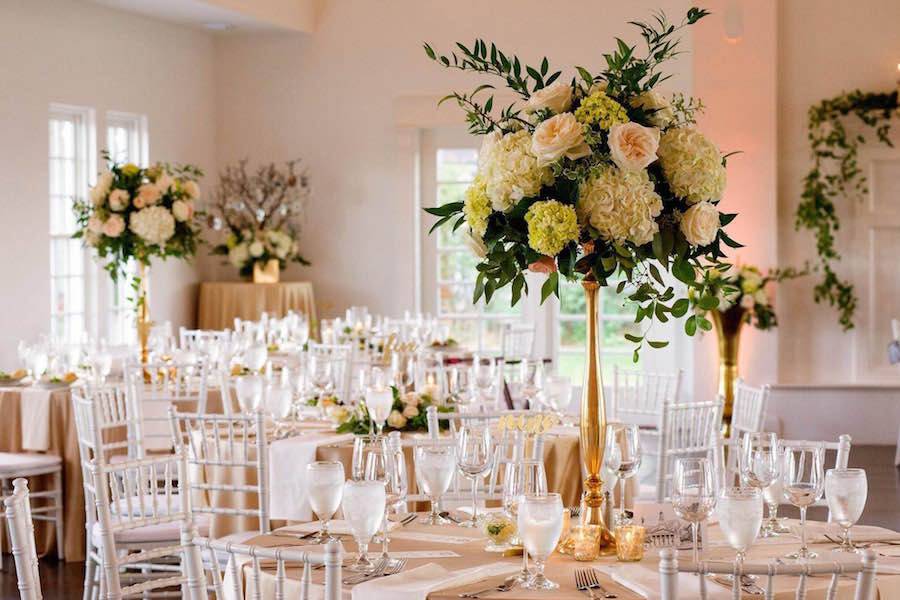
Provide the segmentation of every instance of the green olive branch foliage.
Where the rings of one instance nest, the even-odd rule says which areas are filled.
[[[707,272],[711,264],[720,264],[725,255],[721,246],[742,247],[723,230],[737,215],[720,213],[720,230],[711,245],[692,248],[678,227],[678,218],[690,206],[671,192],[658,162],[647,168],[658,194],[670,200],[659,218],[659,231],[650,243],[638,246],[630,242],[618,243],[602,239],[597,231],[590,229],[577,241],[572,241],[554,258],[558,270],[550,273],[541,288],[541,303],[551,295],[559,295],[560,278],[596,280],[601,286],[616,285],[617,294],[627,293],[627,302],[635,308],[635,322],[648,324],[640,335],[626,334],[626,339],[635,344],[633,359],[636,363],[644,342],[655,349],[666,346],[669,342],[646,339],[653,321],[665,322],[688,315],[683,328],[688,335],[713,329],[705,313],[718,307],[718,300]],[[483,239],[487,253],[478,266],[472,302],[490,301],[496,291],[510,284],[512,306],[529,292],[525,271],[543,256],[529,246],[525,215],[534,203],[551,198],[574,207],[578,198],[578,184],[598,165],[564,159],[552,165],[555,181],[533,197],[524,197],[505,213],[491,212]],[[603,55],[607,67],[596,75],[583,67],[576,67],[578,75],[570,84],[583,98],[594,84],[605,81],[607,96],[624,99],[647,91],[667,79],[658,68],[679,54],[676,33],[706,16],[708,11],[692,7],[679,25],[670,24],[663,13],[654,14],[652,23],[630,22],[639,29],[647,49],[640,57],[634,47],[617,38],[615,51]],[[561,71],[553,71],[546,56],[535,67],[479,38],[470,47],[457,43],[457,50],[443,56],[427,43],[423,44],[426,56],[446,68],[497,76],[523,100],[560,78]],[[533,132],[535,124],[523,118],[515,103],[505,106],[496,117],[492,84],[481,84],[469,93],[452,92],[438,102],[455,101],[465,112],[470,134],[481,135],[497,131],[504,134],[523,128]],[[431,231],[448,223],[456,230],[464,223],[463,202],[453,202],[424,210],[438,218]],[[692,124],[703,103],[682,97],[677,97],[673,107],[678,125]],[[603,149],[606,133],[586,130],[586,139],[598,158],[609,157]],[[662,272],[669,272],[689,290],[685,297],[676,298],[674,286],[668,284]],[[621,103],[631,120],[646,121],[648,115],[643,108]]]
[[[852,328],[858,300],[852,283],[838,275],[833,266],[842,258],[835,245],[835,232],[840,229],[840,220],[835,203],[836,198],[847,196],[861,198],[868,193],[868,180],[858,162],[859,147],[867,141],[865,135],[848,131],[844,118],[854,115],[861,124],[873,129],[878,140],[889,147],[894,147],[889,137],[892,119],[898,115],[898,92],[873,93],[854,90],[810,107],[808,114],[808,136],[813,162],[813,166],[805,177],[802,196],[795,213],[795,230],[812,230],[815,236],[821,278],[814,288],[814,299],[816,303],[826,302],[837,309],[840,323],[846,331]]]

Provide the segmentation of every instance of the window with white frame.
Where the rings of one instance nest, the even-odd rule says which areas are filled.
[[[145,116],[128,113],[110,111],[106,113],[106,148],[112,161],[119,163],[132,163],[142,166],[146,166],[148,151],[147,120]],[[121,276],[115,283],[107,278],[106,284],[105,305],[102,309],[105,316],[105,332],[110,343],[114,345],[127,344],[135,341],[136,333],[134,325],[134,308],[131,298],[133,294],[132,285],[135,267],[132,260],[126,267],[126,276]]]
[[[89,185],[89,174],[94,171],[93,125],[93,111],[86,108],[57,105],[51,105],[49,121],[49,185],[50,221],[49,225],[50,247],[51,335],[58,340],[68,343],[78,343],[88,331],[90,298],[88,293],[89,265],[87,254],[80,240],[71,238],[77,227],[73,210],[73,202],[84,199]]]

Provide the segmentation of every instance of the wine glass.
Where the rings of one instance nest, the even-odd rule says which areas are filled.
[[[716,491],[713,470],[708,458],[681,458],[676,460],[674,469],[672,487],[672,502],[675,514],[680,518],[691,523],[693,546],[693,560],[695,564],[699,562],[700,556],[698,538],[700,522],[705,521],[716,506]]]
[[[377,429],[378,434],[381,435],[386,421],[391,412],[394,403],[393,390],[389,388],[372,386],[367,389],[365,399],[368,412],[371,420]]]
[[[724,489],[718,498],[716,509],[720,527],[723,531],[729,545],[737,551],[736,562],[740,565],[743,561],[747,551],[759,534],[763,517],[763,504],[761,490],[756,487],[732,487]]]
[[[815,558],[816,554],[808,550],[805,525],[807,508],[821,498],[824,490],[824,448],[822,443],[816,444],[800,444],[793,446],[786,446],[784,452],[782,477],[783,491],[785,499],[800,510],[801,547],[797,553],[791,556],[802,560],[811,558]]]
[[[640,433],[637,425],[620,423],[609,423],[606,430],[606,446],[604,454],[604,459],[609,469],[615,473],[619,481],[620,493],[620,508],[618,522],[622,523],[625,519],[625,494],[626,480],[635,475],[640,467],[642,456],[640,441]]]
[[[328,530],[329,523],[340,506],[344,487],[345,474],[343,464],[336,461],[317,461],[308,464],[306,469],[308,494],[311,509],[323,523],[322,529],[315,537],[314,543],[324,543],[332,538]]]
[[[382,437],[374,434],[355,435],[352,457],[351,470],[351,477],[355,480],[360,480],[364,479],[369,454],[373,452],[381,452]]]
[[[314,394],[321,399],[331,393],[334,388],[334,362],[330,357],[314,354],[309,356],[307,368],[310,380],[314,389]]]
[[[491,470],[493,463],[493,441],[490,430],[485,426],[467,424],[460,428],[457,439],[457,466],[463,475],[471,481],[472,491],[472,518],[459,524],[464,527],[477,527],[477,493],[478,481]]]
[[[763,489],[763,499],[768,509],[768,517],[764,525],[764,530],[761,535],[764,537],[776,537],[781,534],[791,532],[788,528],[782,525],[781,521],[777,516],[779,504],[783,501],[783,488],[781,476],[779,471],[779,476],[774,479],[771,484]],[[778,464],[782,466],[783,460],[782,461],[783,454],[778,450],[777,457]]]
[[[864,469],[852,468],[844,469],[830,469],[826,472],[825,481],[825,496],[833,520],[837,522],[842,529],[842,541],[837,551],[842,552],[858,552],[851,542],[850,529],[859,519],[863,511],[867,497],[867,477]]]
[[[256,343],[249,346],[244,353],[244,357],[245,367],[254,372],[259,372],[264,366],[268,358],[268,352],[265,343]]]
[[[490,393],[496,381],[496,362],[494,358],[477,354],[473,356],[471,373],[471,377],[477,391],[478,399],[482,401],[487,397],[490,397]]]
[[[235,390],[237,397],[239,407],[244,414],[251,415],[259,408],[262,400],[264,379],[258,375],[250,375],[235,378]]]
[[[547,375],[544,377],[543,388],[541,396],[546,406],[561,416],[564,415],[571,401],[571,379],[563,375]]]
[[[544,367],[543,360],[530,360],[526,359],[521,361],[519,366],[520,374],[519,380],[520,386],[519,391],[523,399],[523,404],[529,408],[534,408],[534,401],[542,389],[544,377]]]
[[[351,571],[367,573],[373,571],[375,566],[368,557],[368,546],[380,526],[385,515],[385,506],[386,498],[385,485],[384,481],[366,480],[348,480],[344,484],[341,504],[344,516],[358,546],[358,556],[356,562],[348,567]]]
[[[381,437],[379,446],[381,450],[375,450],[367,454],[364,476],[364,480],[383,482],[385,491],[385,497],[383,506],[384,516],[381,522],[382,531],[381,535],[382,549],[381,559],[392,563],[388,550],[388,544],[389,540],[387,531],[388,519],[388,514],[391,506],[401,501],[401,498],[405,496],[405,486],[400,484],[400,468],[393,446],[388,439]],[[398,460],[403,461],[402,450]],[[402,474],[405,481],[405,469]]]
[[[504,510],[514,519],[518,518],[520,504],[526,496],[547,495],[547,485],[546,474],[543,462],[534,458],[515,462],[505,471],[502,502]],[[520,583],[527,581],[530,577],[528,566],[528,553],[523,551],[523,560],[522,569],[516,578]]]
[[[424,494],[429,498],[431,505],[431,513],[420,522],[431,525],[442,525],[450,522],[439,515],[439,507],[441,496],[449,489],[456,467],[456,447],[448,445],[420,445],[415,448],[414,457],[417,480],[422,487]]]
[[[534,571],[531,577],[522,584],[524,588],[534,590],[550,590],[559,588],[558,584],[546,578],[544,571],[545,562],[556,547],[562,531],[562,517],[563,507],[561,497],[558,493],[524,496],[518,507],[517,523],[524,550],[530,555],[534,565]]]
[[[761,490],[770,485],[780,474],[777,459],[777,434],[765,432],[746,432],[741,439],[741,451],[739,457],[739,466],[742,485],[756,488]]]

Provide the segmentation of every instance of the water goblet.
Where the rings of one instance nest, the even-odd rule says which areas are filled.
[[[315,537],[314,543],[324,543],[333,538],[329,533],[328,528],[329,523],[340,506],[344,487],[345,476],[343,464],[336,461],[318,461],[308,464],[306,470],[308,495],[311,509],[322,522],[322,529]]]
[[[857,548],[852,545],[850,534],[850,529],[858,520],[862,514],[867,498],[867,477],[864,469],[850,468],[843,469],[829,469],[825,476],[825,496],[833,520],[839,524],[842,530],[842,540],[837,552],[858,552]]]
[[[371,420],[377,429],[379,436],[382,432],[386,421],[390,414],[394,403],[393,390],[390,388],[372,386],[367,389],[365,399],[368,412]]]
[[[417,480],[421,486],[424,493],[429,499],[431,504],[431,513],[420,522],[431,525],[442,525],[451,522],[439,515],[440,498],[450,487],[456,467],[456,446],[444,445],[420,445],[415,448],[414,457]]]
[[[559,588],[558,584],[546,578],[544,571],[545,562],[557,546],[562,531],[563,511],[562,499],[558,493],[524,496],[518,507],[517,525],[523,544],[523,550],[529,554],[534,565],[534,571],[529,579],[522,584],[524,588],[532,590],[550,590]]]
[[[490,430],[486,427],[474,424],[470,425],[466,424],[459,430],[457,438],[457,466],[464,477],[470,480],[472,492],[472,518],[459,524],[464,527],[478,527],[477,494],[478,482],[492,469],[494,452],[493,441]]]
[[[259,408],[262,401],[264,382],[263,377],[256,375],[250,375],[235,378],[235,390],[239,407],[244,414],[251,415]]]
[[[606,429],[606,442],[604,458],[608,468],[615,473],[619,481],[620,493],[620,510],[618,514],[618,523],[625,523],[625,493],[626,481],[637,473],[641,463],[642,455],[639,429],[637,425],[620,423],[609,423]]]
[[[676,461],[674,469],[672,484],[672,502],[675,514],[680,518],[691,523],[693,548],[693,560],[695,564],[699,562],[700,556],[698,538],[700,522],[706,520],[716,506],[716,490],[713,469],[708,459],[704,458],[681,458]]]
[[[739,566],[743,562],[747,551],[756,539],[760,531],[763,517],[763,504],[761,490],[755,487],[730,487],[723,490],[717,499],[716,513],[719,519],[719,525],[723,532],[729,545],[737,552],[736,561]]]
[[[768,513],[768,517],[764,525],[764,530],[761,535],[763,537],[776,537],[784,533],[789,533],[790,529],[784,526],[778,516],[777,517],[779,504],[783,501],[782,480],[779,472],[779,476],[774,479],[771,484],[763,489],[763,499],[767,507]],[[783,462],[779,457],[778,463],[780,466]]]
[[[544,465],[541,460],[528,459],[512,463],[504,474],[504,483],[502,501],[504,510],[514,519],[518,518],[520,504],[526,496],[541,496],[547,494],[547,483]],[[529,580],[530,574],[528,567],[528,553],[523,551],[523,559],[522,568],[516,578],[521,583]],[[521,534],[517,532],[517,537],[521,538]]]
[[[268,352],[265,343],[256,343],[249,346],[244,352],[244,357],[245,367],[254,372],[258,372],[262,370],[268,358]]]
[[[800,511],[800,518],[801,546],[798,552],[788,557],[802,560],[815,558],[816,554],[808,550],[806,535],[806,516],[807,508],[821,498],[824,490],[824,448],[822,444],[801,444],[785,447],[782,468],[783,497]]]
[[[385,505],[386,497],[384,481],[362,480],[347,480],[344,484],[341,504],[344,516],[358,546],[358,556],[356,562],[347,568],[352,571],[366,573],[372,572],[375,566],[368,556],[368,546],[380,526],[385,515]]]

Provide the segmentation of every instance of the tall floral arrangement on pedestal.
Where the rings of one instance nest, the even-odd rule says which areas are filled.
[[[259,167],[253,174],[248,173],[245,159],[234,166],[228,166],[222,174],[214,198],[212,213],[212,229],[226,231],[225,241],[213,247],[213,254],[222,255],[246,277],[252,275],[255,264],[264,265],[273,260],[277,261],[280,269],[284,269],[289,261],[305,265],[311,264],[299,253],[299,238],[302,219],[311,190],[307,173],[297,168],[299,160],[288,161],[283,169],[273,163]]]
[[[617,38],[615,51],[604,55],[605,66],[597,72],[577,65],[568,75],[552,70],[546,57],[533,66],[479,38],[470,46],[459,43],[451,54],[441,54],[426,42],[424,52],[442,67],[494,77],[519,98],[503,108],[496,106],[492,83],[485,83],[466,93],[452,92],[441,101],[454,101],[464,110],[470,133],[483,136],[477,173],[463,200],[426,210],[439,218],[434,226],[465,227],[471,245],[480,257],[473,300],[490,299],[497,290],[509,284],[514,304],[528,291],[527,269],[548,272],[541,299],[558,293],[559,276],[582,281],[586,293],[588,334],[581,431],[582,453],[588,478],[585,483],[586,520],[598,524],[602,522],[599,470],[605,432],[596,319],[597,288],[622,279],[617,288],[635,305],[636,322],[664,321],[689,314],[684,327],[688,335],[713,328],[705,313],[719,306],[709,282],[709,272],[724,256],[722,245],[739,247],[723,229],[736,215],[720,213],[717,206],[726,184],[725,156],[695,127],[700,102],[682,97],[667,98],[658,88],[667,78],[659,68],[679,52],[678,32],[702,19],[708,12],[691,7],[680,24],[670,24],[663,14],[655,15],[651,23],[635,22],[646,47],[639,49]],[[627,335],[636,345],[635,361],[644,342],[659,348],[667,342],[648,340],[646,330],[640,335]],[[669,272],[692,292],[680,294],[663,274]]]

